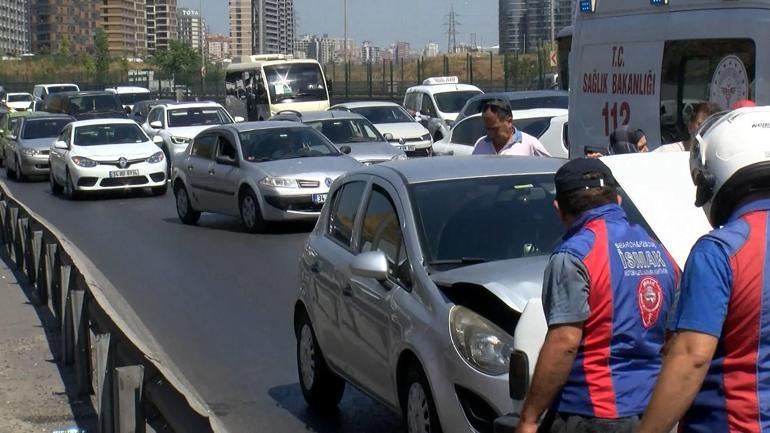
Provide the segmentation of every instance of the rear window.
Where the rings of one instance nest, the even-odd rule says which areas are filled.
[[[543,108],[553,108],[568,109],[568,95],[564,95],[560,96],[537,97],[521,99],[515,99],[509,101],[512,110],[519,110]]]
[[[49,94],[68,92],[79,91],[78,87],[70,85],[71,86],[51,86],[47,87],[47,90]]]
[[[105,94],[101,95],[75,96],[69,98],[70,108],[71,113],[75,114],[80,113],[114,111],[122,111],[122,107],[117,99],[115,95]]]
[[[58,136],[66,125],[71,122],[71,119],[39,119],[27,120],[24,124],[22,138],[30,140],[48,138],[54,138]]]
[[[465,105],[469,99],[481,93],[480,91],[458,91],[456,92],[452,92],[438,93],[434,95],[439,111],[446,113],[459,113]]]
[[[186,127],[212,125],[228,124],[232,122],[229,116],[224,109],[215,107],[195,108],[190,108],[169,110],[168,115],[168,127]]]
[[[32,95],[29,95],[23,94],[21,95],[8,95],[8,102],[31,102],[33,99]]]

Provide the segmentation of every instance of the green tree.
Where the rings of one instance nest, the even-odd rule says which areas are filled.
[[[187,75],[200,69],[201,65],[201,58],[199,52],[193,49],[188,45],[179,41],[171,41],[168,49],[159,51],[150,59],[150,63],[157,67],[162,73],[168,77],[174,77],[178,74]]]
[[[109,71],[110,61],[108,40],[105,31],[101,28],[97,28],[96,31],[94,40],[95,54],[95,65],[97,74],[101,78],[106,76]]]

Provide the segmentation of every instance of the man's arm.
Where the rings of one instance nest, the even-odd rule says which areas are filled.
[[[709,367],[718,343],[718,339],[710,335],[692,331],[682,331],[673,338],[669,351],[666,357],[650,403],[642,419],[639,429],[639,433],[668,433],[684,415],[692,403],[701,386]]]
[[[540,417],[551,404],[561,390],[571,371],[582,337],[582,323],[574,323],[554,326],[548,331],[544,344],[541,349],[535,371],[532,384],[520,415],[521,420],[517,432],[537,432],[537,424]]]

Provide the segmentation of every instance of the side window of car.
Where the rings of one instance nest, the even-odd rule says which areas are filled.
[[[408,288],[412,285],[411,268],[406,251],[403,235],[396,208],[388,193],[379,186],[374,185],[364,216],[362,228],[361,252],[376,251],[383,251],[388,261],[390,278],[395,282],[404,287]]]
[[[454,127],[451,133],[451,143],[456,144],[460,144],[470,146],[474,146],[478,140],[486,135],[482,119],[481,117],[465,118]]]
[[[17,138],[19,137],[22,123],[21,118],[17,119],[15,119],[11,126],[12,135]]]
[[[218,144],[217,156],[224,156],[229,158],[233,160],[237,160],[236,153],[236,149],[229,138],[221,134],[218,138],[219,146]]]
[[[404,106],[410,113],[414,115],[418,110],[418,96],[417,92],[407,93],[405,100]]]
[[[422,98],[422,103],[420,113],[432,117],[437,117],[436,111],[432,99],[428,94],[424,94]]]
[[[331,212],[328,230],[328,235],[333,239],[340,243],[347,248],[351,247],[353,229],[361,199],[365,189],[366,183],[362,181],[355,181],[344,185],[335,195]]]
[[[201,135],[196,138],[193,143],[191,151],[191,156],[200,158],[213,160],[214,151],[217,143],[218,136],[214,134],[208,134],[204,135]]]
[[[65,127],[60,134],[57,140],[58,141],[62,141],[66,143],[69,145],[70,132],[70,128],[69,127]]]

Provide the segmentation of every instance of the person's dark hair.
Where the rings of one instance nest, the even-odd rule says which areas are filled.
[[[705,118],[707,118],[713,115],[722,111],[721,107],[717,104],[712,102],[700,102],[692,105],[693,110],[691,114],[690,121],[691,122],[696,119],[699,115],[703,114]]]
[[[600,187],[578,189],[561,193],[557,193],[556,198],[561,212],[573,216],[580,216],[585,212],[604,205],[616,203],[618,194],[615,186],[610,184]],[[603,177],[598,173],[588,173],[583,176],[583,179],[599,179]]]
[[[504,101],[500,100],[491,100],[485,103],[482,111],[482,115],[488,112],[491,112],[497,116],[500,121],[506,121],[512,118],[512,111],[508,103]]]

